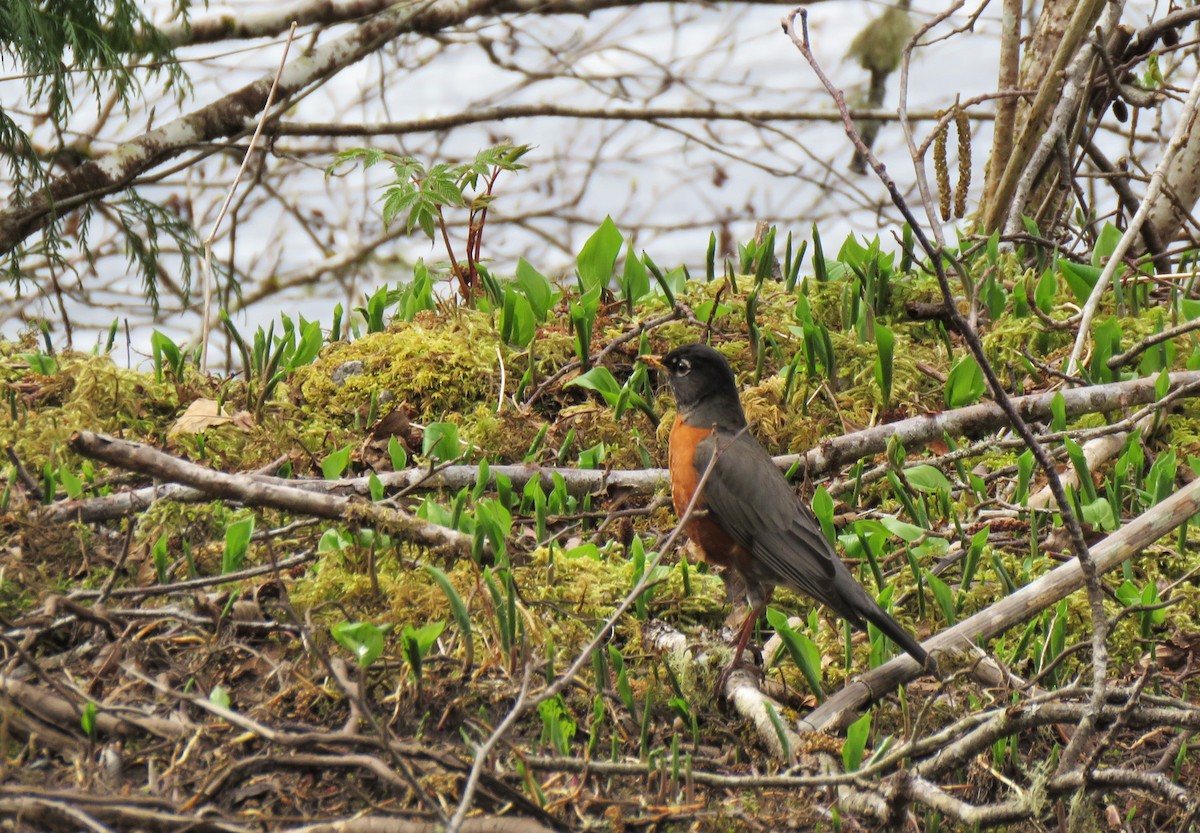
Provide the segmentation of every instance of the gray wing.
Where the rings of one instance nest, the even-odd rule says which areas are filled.
[[[863,631],[868,620],[924,666],[930,661],[920,644],[857,583],[821,531],[821,526],[753,436],[744,431],[735,437],[714,435],[699,444],[692,462],[702,476],[715,452],[717,456],[703,490],[707,510],[727,533],[754,556],[755,580],[787,586],[811,596]]]
[[[825,537],[818,523],[756,440],[745,431],[734,438],[713,436],[698,445],[693,464],[702,475],[720,445],[713,471],[703,487],[706,506],[711,515],[730,536],[754,556],[760,580],[784,585],[808,594],[861,628],[865,625],[857,605],[845,596],[867,595],[857,585]]]

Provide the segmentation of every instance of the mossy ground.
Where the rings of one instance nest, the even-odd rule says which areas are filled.
[[[220,573],[229,524],[253,514],[258,532],[245,563],[262,564],[321,550],[307,566],[174,597],[221,624],[247,602],[290,628],[246,642],[220,624],[149,644],[134,639],[149,664],[200,691],[227,689],[236,708],[262,719],[334,725],[347,716],[344,698],[325,672],[321,655],[347,656],[328,634],[339,622],[364,621],[393,628],[380,661],[364,672],[365,696],[395,735],[463,754],[462,733],[481,738],[512,704],[524,656],[535,658],[538,677],[548,679],[568,665],[634,582],[633,536],[651,553],[661,548],[675,518],[648,495],[598,495],[561,506],[546,519],[549,540],[537,540],[531,499],[514,496],[506,562],[490,563],[436,556],[410,544],[348,525],[212,503],[156,502],[133,516],[105,523],[40,525],[34,510],[47,498],[66,499],[65,471],[81,480],[84,499],[145,481],[78,457],[67,446],[73,431],[92,430],[149,443],[221,470],[243,472],[286,459],[295,475],[320,476],[320,462],[337,449],[361,446],[373,417],[402,402],[415,425],[454,422],[468,447],[467,462],[573,464],[583,450],[604,443],[606,467],[663,465],[673,403],[661,386],[650,396],[658,422],[634,408],[621,415],[563,375],[527,408],[510,400],[525,373],[525,397],[574,359],[571,334],[547,326],[527,351],[502,343],[491,316],[459,309],[448,315],[428,314],[352,342],[329,343],[313,363],[294,372],[260,408],[244,382],[122,368],[111,356],[61,353],[53,374],[38,374],[22,356],[37,350],[34,344],[0,346],[0,377],[9,393],[0,417],[0,441],[43,488],[31,491],[12,471],[2,518],[12,536],[0,581],[0,616],[19,622],[52,596],[87,588],[136,589],[159,581],[151,551],[165,541],[167,581]],[[906,319],[904,302],[937,297],[930,279],[913,274],[894,277],[891,304],[874,315],[896,335],[891,392],[886,400],[877,379],[875,346],[846,321],[848,283],[806,284],[810,317],[828,327],[838,366],[836,378],[789,369],[804,343],[795,294],[769,283],[756,299],[757,352],[752,350],[744,313],[751,284],[693,283],[679,299],[689,310],[718,301],[729,309],[709,320],[673,320],[646,335],[658,352],[709,335],[737,372],[752,430],[772,453],[802,452],[826,437],[944,408],[942,380],[964,348],[935,322]],[[642,627],[656,619],[698,640],[719,632],[730,609],[720,577],[669,552],[659,581],[641,613],[621,618],[600,655],[563,698],[569,732],[560,753],[669,763],[681,745],[694,767],[734,772],[776,768],[750,731],[713,701],[711,674],[646,650]],[[655,775],[655,796],[620,778],[579,798],[578,784],[546,770],[526,769],[511,782],[526,798],[558,812],[574,797],[596,830],[657,823],[660,829],[727,830],[753,815],[769,828],[829,825],[825,794],[740,791],[730,803],[723,791],[688,787]],[[1166,538],[1106,582],[1154,583],[1177,602],[1148,633],[1136,615],[1120,620],[1110,642],[1113,673],[1124,676],[1144,667],[1158,644],[1200,644],[1197,532],[1189,528],[1182,549]],[[1055,364],[1070,350],[1071,333],[1008,315],[981,324],[986,350],[1007,383],[1026,393],[1053,385],[1029,360]],[[983,609],[1005,593],[1000,566],[1018,586],[1056,567],[1057,555],[1018,533],[985,545],[972,583],[957,595],[956,619]],[[1032,677],[1053,658],[1041,650],[1062,618],[1065,647],[1089,639],[1086,601],[1077,593],[1064,606],[1014,630],[991,646],[1016,672]],[[874,741],[911,726],[912,714],[928,706],[933,724],[1011,695],[980,690],[963,677],[938,696],[935,684],[914,684],[904,701],[888,697],[876,709]],[[847,665],[843,628],[801,598],[781,590],[774,604],[801,619],[822,656],[822,687],[831,692],[870,664],[871,645],[855,635]],[[887,543],[879,559],[902,622],[924,636],[948,625],[944,614],[898,540]],[[961,487],[947,502],[917,497],[937,535],[961,541],[981,509],[1007,505],[1012,478],[994,478],[985,502]],[[1200,455],[1200,406],[1187,401],[1146,445],[1148,459],[1170,447],[1186,470],[1189,455]],[[216,398],[248,418],[191,435],[167,437],[180,412],[196,398]],[[891,514],[915,523],[887,478],[868,483],[839,512],[859,519]],[[417,672],[395,635],[439,620],[449,625]],[[476,495],[410,493],[397,501],[413,511],[474,512]],[[544,715],[523,720],[510,741],[525,754],[554,751]],[[786,655],[769,674],[792,693],[787,705],[800,710],[813,702],[802,675]],[[458,632],[446,594],[423,566],[442,569],[471,616],[472,633]],[[636,324],[614,304],[597,323],[596,351]],[[962,470],[992,471],[1016,465],[1017,453],[985,446]],[[639,343],[634,338],[607,354],[606,364],[621,383],[631,374]],[[999,773],[963,773],[978,801],[1004,790]],[[1087,677],[1087,652],[1077,650],[1058,665],[1053,680]],[[1157,327],[1152,313],[1121,319],[1130,340]],[[1166,670],[1161,686],[1196,697],[1195,684]],[[1047,739],[1030,738],[1021,754],[1046,755]],[[61,646],[51,641],[31,649],[38,659],[55,656]],[[273,812],[301,805],[273,790]],[[905,466],[933,458],[933,451],[913,448]],[[1180,338],[1173,361],[1182,366],[1191,348]],[[346,536],[337,548],[321,544],[331,529]],[[661,300],[638,312],[645,319],[666,310]],[[1111,462],[1092,473],[1099,485],[1111,474]],[[876,589],[871,571],[858,565],[864,585]],[[961,566],[941,576],[957,589]],[[318,652],[308,651],[295,630],[304,629]],[[464,677],[467,638],[475,661]],[[1195,754],[1182,763],[1195,783]],[[696,718],[694,737],[680,715]]]

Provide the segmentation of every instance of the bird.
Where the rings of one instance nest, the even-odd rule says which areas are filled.
[[[751,609],[737,636],[732,660],[717,680],[721,690],[731,671],[739,666],[755,625],[776,586],[783,585],[819,601],[861,631],[869,621],[927,670],[936,671],[936,664],[920,644],[859,585],[827,539],[815,517],[750,431],[738,394],[734,371],[721,353],[704,343],[682,345],[662,356],[648,355],[640,357],[650,366],[665,372],[678,408],[669,440],[669,469],[673,504],[689,538],[696,544],[705,562],[731,570],[742,580]],[[696,489],[702,489],[690,515],[686,515]]]

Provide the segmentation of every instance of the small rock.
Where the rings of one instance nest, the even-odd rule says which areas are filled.
[[[334,384],[341,387],[349,377],[363,373],[364,367],[363,362],[359,360],[352,360],[344,363],[337,367],[333,372],[331,377]]]

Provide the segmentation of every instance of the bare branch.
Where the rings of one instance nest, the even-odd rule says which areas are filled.
[[[1025,586],[1004,599],[925,641],[922,646],[932,653],[942,651],[952,654],[966,646],[989,639],[1030,618],[1085,585],[1085,576],[1079,562],[1072,560]],[[1196,480],[1092,547],[1092,560],[1098,574],[1115,568],[1189,519],[1200,510],[1200,480]],[[916,662],[902,654],[858,678],[803,719],[800,726],[805,730],[820,731],[839,724],[847,715],[919,675],[921,671]]]

